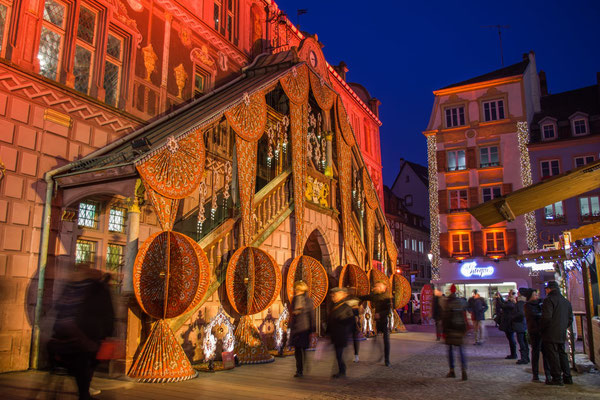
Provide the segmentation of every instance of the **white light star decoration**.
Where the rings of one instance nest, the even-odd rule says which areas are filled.
[[[227,328],[227,332],[223,339],[223,352],[229,352],[233,351],[235,342],[234,331],[234,327],[229,318],[224,312],[222,308],[220,307],[218,312],[205,327],[205,333],[203,341],[203,345],[204,359],[206,362],[214,360],[218,340],[212,333],[212,329],[217,326],[223,325]]]
[[[287,329],[289,321],[289,312],[286,304],[283,310],[276,321],[275,328],[276,326],[275,343],[275,347],[279,352],[284,346],[285,348],[286,343],[283,343],[284,336],[284,332],[287,333],[287,337],[289,341],[289,330]]]
[[[173,136],[169,136],[167,140],[167,146],[168,150],[172,153],[175,153],[179,148],[178,142],[177,141]]]

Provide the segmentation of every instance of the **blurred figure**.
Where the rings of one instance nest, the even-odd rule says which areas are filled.
[[[537,290],[533,289],[528,289],[526,296],[527,302],[524,307],[524,311],[527,324],[527,328],[531,347],[532,381],[539,382],[539,358],[542,347],[541,325],[542,309],[542,303],[539,297]],[[544,371],[546,378],[546,382],[550,381],[550,372],[547,363],[547,357],[543,357],[544,367]]]
[[[500,293],[496,292],[494,296],[493,303],[493,310],[494,314],[493,318],[496,324],[496,328],[501,326],[502,312],[502,306],[504,302],[504,301]]]
[[[346,298],[346,303],[352,308],[354,319],[354,323],[352,326],[352,334],[354,354],[354,361],[355,363],[359,362],[360,335],[360,322],[359,309],[360,301],[357,297],[348,295]]]
[[[352,326],[355,325],[355,318],[352,309],[346,302],[347,293],[345,288],[334,288],[330,291],[331,295],[332,305],[328,320],[327,330],[335,350],[336,358],[338,365],[338,372],[331,377],[336,378],[346,377],[346,366],[343,359],[343,352],[348,342],[348,339],[352,331]]]
[[[433,302],[432,309],[432,316],[435,322],[436,332],[436,341],[440,341],[442,334],[442,293],[439,289],[435,289],[434,292]]]
[[[306,349],[310,346],[310,334],[316,331],[315,326],[315,318],[314,305],[312,300],[308,294],[308,287],[306,283],[302,281],[298,281],[294,283],[294,295],[291,307],[290,334],[290,345],[295,346],[296,372],[294,377],[302,377],[303,373]]]
[[[474,289],[472,297],[468,301],[468,311],[470,311],[472,316],[474,335],[475,333],[475,345],[479,345],[483,344],[484,338],[484,327],[485,313],[488,308],[488,306],[483,298],[482,299],[477,290],[478,289]]]
[[[519,348],[520,358],[516,363],[520,365],[528,364],[530,362],[529,355],[529,348],[526,337],[527,325],[525,319],[524,308],[526,301],[525,295],[528,289],[524,288],[519,288],[518,294],[513,315],[512,324],[513,331],[515,331]]]
[[[449,371],[446,377],[451,378],[456,377],[453,351],[453,346],[457,347],[460,355],[462,372],[462,380],[467,380],[467,363],[463,347],[464,337],[467,331],[466,306],[465,301],[457,296],[456,291],[456,286],[453,284],[450,289],[450,294],[446,299],[443,311],[443,331],[448,349],[448,353]]]
[[[545,290],[547,297],[543,300],[541,323],[543,354],[548,361],[552,379],[545,384],[562,386],[573,383],[570,371],[569,359],[565,351],[566,332],[573,322],[573,315],[571,303],[566,299],[562,295],[559,291],[559,284],[555,281],[551,281],[547,283]]]
[[[512,291],[510,291],[507,297],[507,299],[502,305],[502,315],[500,327],[500,330],[504,331],[504,332],[509,343],[510,354],[505,357],[505,359],[517,359],[516,348],[516,344],[514,332],[512,325],[513,317],[515,309],[516,301]]]
[[[390,329],[388,323],[392,301],[391,297],[387,292],[387,284],[380,281],[375,283],[371,293],[365,296],[361,296],[360,299],[364,301],[370,301],[372,306],[374,309],[374,317],[378,334],[382,332],[384,348],[383,350],[385,361],[385,365],[389,367],[390,363],[389,357],[390,351],[390,340],[389,342]]]
[[[92,268],[87,264],[81,264],[75,266],[71,279],[66,285],[62,293],[55,304],[56,317],[52,336],[47,345],[52,370],[63,367],[76,381],[80,400],[90,399],[90,384],[96,367],[98,363],[96,356],[102,341],[107,337],[112,335],[114,323],[114,311],[108,282],[110,275],[103,276],[102,272]]]

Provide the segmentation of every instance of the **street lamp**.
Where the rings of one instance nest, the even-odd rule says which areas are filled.
[[[427,256],[431,264],[433,257],[434,256],[430,253],[428,253]]]

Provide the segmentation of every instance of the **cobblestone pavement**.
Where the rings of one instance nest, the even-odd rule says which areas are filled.
[[[507,349],[506,338],[495,328],[489,328],[490,337],[483,346],[466,345],[469,380],[444,378],[448,370],[445,345],[435,341],[432,327],[409,326],[409,333],[391,335],[392,351],[390,368],[377,361],[381,354],[379,343],[371,339],[361,343],[360,363],[351,362],[352,345],[347,348],[348,378],[339,380],[330,379],[332,372],[336,372],[331,348],[320,355],[313,353],[309,355],[309,369],[301,380],[292,377],[295,366],[293,357],[279,358],[272,364],[244,366],[215,374],[201,373],[198,378],[185,382],[165,384],[142,384],[124,380],[95,377],[92,386],[102,390],[97,399],[258,399],[414,399],[496,399],[503,398],[536,399],[600,399],[600,373],[574,374],[574,385],[559,387],[530,382],[530,366],[515,365],[515,360],[504,360]],[[40,372],[0,373],[0,399],[53,398],[55,390],[48,387],[47,374]],[[75,387],[69,379],[58,384],[58,399],[76,399]],[[466,338],[471,344],[472,338]]]

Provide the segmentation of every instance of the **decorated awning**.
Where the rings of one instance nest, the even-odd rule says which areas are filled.
[[[523,188],[504,196],[486,202],[471,208],[467,210],[485,227],[504,221],[513,221],[517,216],[525,214],[563,200],[582,194],[600,187],[600,160],[586,165],[528,187]]]

